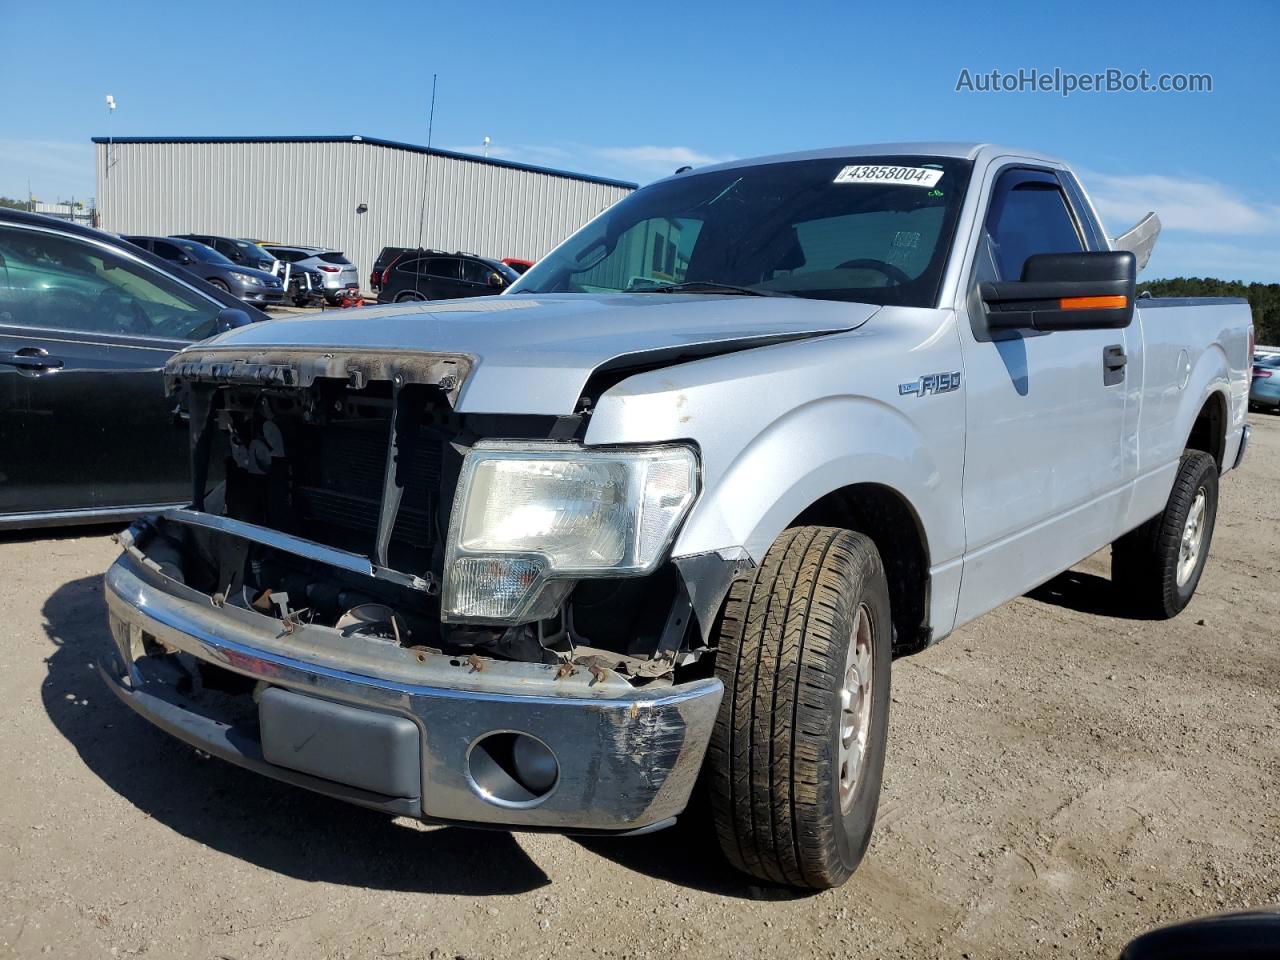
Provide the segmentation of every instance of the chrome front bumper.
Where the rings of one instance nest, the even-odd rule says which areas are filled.
[[[156,725],[205,752],[273,777],[359,804],[428,820],[574,832],[643,832],[669,825],[685,807],[700,768],[723,690],[719,680],[709,679],[671,686],[634,688],[615,675],[597,677],[580,670],[562,678],[553,666],[493,661],[471,661],[348,639],[332,628],[304,624],[282,633],[280,620],[232,605],[214,606],[208,597],[164,575],[127,543],[125,552],[106,574],[106,595],[115,650],[99,667],[110,687],[129,706]],[[473,744],[493,732],[530,734],[545,743],[559,763],[558,779],[548,793],[531,803],[511,804],[486,793],[468,769]],[[238,717],[219,710],[226,697],[203,697],[181,681],[176,663],[194,666],[196,660],[256,680],[257,710],[244,693]],[[321,747],[312,742],[307,762],[272,763],[262,746],[297,740],[299,749],[313,737],[297,726],[265,736],[264,724],[279,723],[265,706],[283,700],[302,710],[304,725],[316,714],[335,736]],[[377,729],[368,751],[359,746],[367,726]],[[370,751],[386,769],[367,772]]]

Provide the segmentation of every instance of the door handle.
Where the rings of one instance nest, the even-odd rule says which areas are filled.
[[[59,358],[49,356],[43,348],[24,348],[14,353],[0,353],[0,364],[15,367],[21,370],[39,371],[48,371],[61,369],[64,365],[64,361]]]
[[[1125,378],[1124,369],[1128,361],[1123,345],[1111,345],[1104,348],[1103,357],[1104,370],[1103,375],[1103,386],[1110,386],[1123,383]]]

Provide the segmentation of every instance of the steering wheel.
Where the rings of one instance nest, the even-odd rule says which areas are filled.
[[[128,293],[116,287],[106,287],[98,294],[96,309],[110,318],[112,328],[118,332],[144,334],[151,333],[150,324],[137,299]],[[118,323],[119,319],[123,319],[124,323]]]
[[[897,266],[881,260],[870,258],[859,258],[846,261],[838,265],[835,269],[869,269],[880,273],[897,285],[903,285],[911,283],[911,278]]]

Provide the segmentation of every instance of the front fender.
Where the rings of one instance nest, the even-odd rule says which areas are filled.
[[[703,553],[732,545],[741,546],[758,563],[779,533],[810,505],[830,493],[854,483],[876,483],[890,488],[904,497],[920,517],[931,556],[933,539],[948,540],[938,529],[944,518],[923,516],[920,506],[935,502],[944,477],[915,426],[903,413],[877,400],[855,396],[835,396],[815,400],[788,412],[764,426],[722,469],[700,498],[676,543],[675,556]]]
[[[822,496],[855,483],[876,483],[894,490],[912,505],[924,531],[932,565],[960,558],[964,547],[963,517],[957,508],[963,462],[963,391],[920,399],[899,394],[901,371],[892,364],[859,363],[859,334],[841,337],[761,349],[638,374],[605,393],[594,411],[586,438],[589,445],[694,440],[701,451],[702,492],[674,547],[676,557],[743,547],[757,562],[784,527]],[[944,369],[953,359],[923,361],[915,369]]]
[[[823,496],[854,484],[876,484],[892,490],[909,504],[923,532],[932,581],[931,623],[938,637],[950,629],[964,544],[964,520],[959,508],[964,452],[964,388],[923,396],[899,386],[929,372],[961,370],[952,313],[887,307],[883,326],[870,323],[850,333],[756,349],[635,374],[604,393],[593,411],[585,439],[589,445],[693,440],[699,446],[703,489],[673,548],[676,559],[718,552],[738,560],[745,553],[758,563],[783,528]]]

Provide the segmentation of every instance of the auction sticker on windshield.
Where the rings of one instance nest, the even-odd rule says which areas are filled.
[[[837,175],[833,182],[838,184],[855,183],[888,183],[932,188],[939,182],[943,174],[942,170],[919,167],[872,165],[851,165],[843,168]]]

